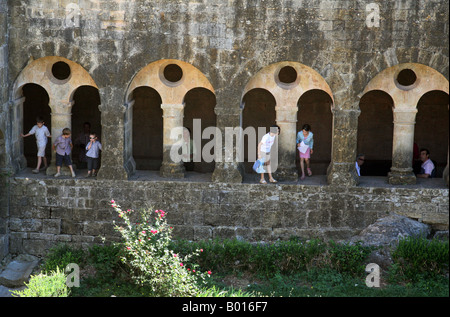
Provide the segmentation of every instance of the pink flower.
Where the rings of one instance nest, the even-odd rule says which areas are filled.
[[[203,252],[203,249],[200,249],[200,252]]]
[[[114,204],[116,202],[113,200],[111,200],[111,203]]]
[[[210,271],[206,272],[210,275],[213,273]]]
[[[142,231],[143,234],[146,234],[146,231]]]
[[[180,266],[183,266],[183,263],[180,263]]]
[[[174,254],[174,257],[177,257],[177,254]]]

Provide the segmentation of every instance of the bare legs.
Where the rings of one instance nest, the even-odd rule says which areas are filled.
[[[310,160],[305,158],[300,158],[300,163],[302,175],[301,177],[302,181],[305,177],[305,172],[304,167],[306,161],[307,173],[308,171],[308,176],[311,176],[312,174],[310,168]]]

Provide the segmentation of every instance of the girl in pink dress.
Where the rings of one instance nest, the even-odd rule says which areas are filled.
[[[308,176],[313,176],[310,167],[310,157],[313,152],[313,148],[314,142],[313,137],[313,133],[311,132],[311,128],[309,124],[304,124],[301,131],[298,132],[297,137],[297,147],[299,151],[300,163],[302,173],[301,180],[305,179],[305,174],[304,167],[306,161],[306,163]]]

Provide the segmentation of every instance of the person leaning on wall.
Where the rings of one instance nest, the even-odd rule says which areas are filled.
[[[430,153],[428,149],[421,149],[420,152],[420,159],[422,162],[421,169],[420,173],[416,175],[416,177],[421,178],[431,178],[435,176],[435,170],[436,172],[435,166],[431,159],[430,158]]]
[[[358,176],[361,176],[360,168],[363,164],[365,160],[365,158],[364,154],[358,154],[358,156],[357,156],[355,165]]]

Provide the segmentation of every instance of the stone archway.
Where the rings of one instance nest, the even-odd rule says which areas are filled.
[[[15,112],[21,120],[13,128],[14,132],[13,135],[19,136],[23,129],[23,124],[22,111],[24,99],[22,89],[27,84],[37,84],[44,88],[49,97],[49,106],[51,110],[51,129],[52,141],[53,143],[65,127],[71,128],[71,112],[74,101],[74,94],[78,87],[85,86],[91,86],[98,89],[97,85],[89,74],[81,65],[60,56],[49,56],[30,61],[19,75],[13,86],[11,101]],[[21,145],[13,148],[20,148],[16,156],[23,157],[23,144],[20,138],[16,137],[12,141],[21,143]],[[47,170],[48,175],[55,173],[54,158],[52,157],[52,164]],[[68,174],[68,170],[62,169],[62,173]]]
[[[298,102],[301,96],[306,92],[312,90],[321,90],[330,96],[331,102],[330,107],[332,110],[334,102],[332,91],[323,77],[317,72],[311,68],[302,64],[295,62],[284,61],[267,66],[258,72],[249,82],[243,91],[242,98],[251,90],[261,88],[270,92],[273,96],[275,100],[276,124],[280,126],[281,132],[279,136],[277,177],[281,180],[297,180],[298,176],[296,164],[296,158],[297,154],[296,143]]]
[[[132,138],[133,133],[132,110],[134,102],[133,95],[133,91],[139,87],[145,86],[153,88],[159,95],[161,99],[161,108],[163,111],[163,156],[160,174],[163,177],[178,178],[183,178],[185,170],[182,162],[176,162],[171,159],[170,152],[177,139],[170,136],[173,129],[183,127],[183,120],[186,94],[193,89],[198,88],[203,88],[208,90],[215,94],[214,89],[204,74],[191,64],[181,61],[173,59],[164,59],[149,64],[138,72],[131,82],[126,92],[125,107],[125,169],[129,175],[134,173],[136,166],[132,154],[133,141]]]
[[[393,135],[392,158],[392,166],[388,176],[389,183],[394,184],[412,184],[416,183],[416,178],[413,172],[412,164],[413,156],[414,132],[418,103],[421,97],[428,92],[436,90],[441,91],[447,94],[449,93],[448,80],[441,74],[432,68],[422,64],[414,63],[405,63],[393,66],[382,71],[371,80],[363,91],[363,95],[374,90],[380,90],[386,92],[392,98],[394,106],[393,111],[394,124]]]

